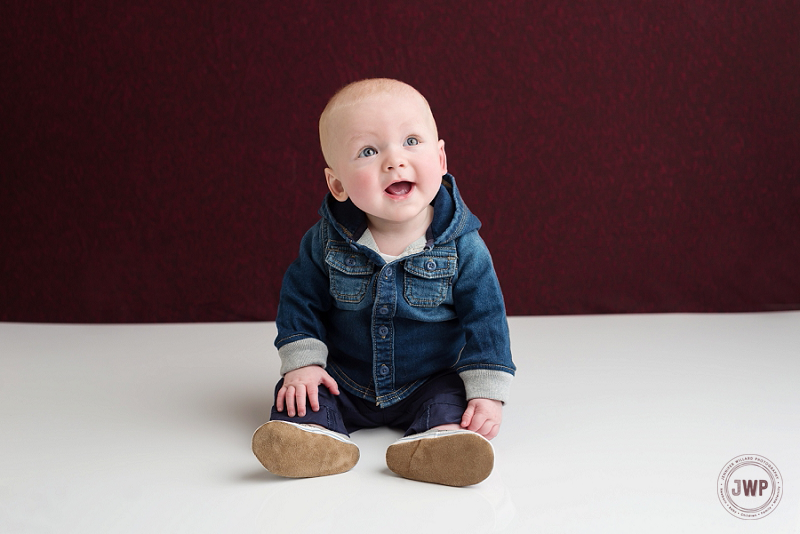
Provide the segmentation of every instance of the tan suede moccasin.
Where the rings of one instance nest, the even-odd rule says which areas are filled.
[[[467,430],[432,430],[402,438],[388,448],[386,454],[387,465],[394,473],[409,479],[452,486],[466,486],[476,484],[486,479],[492,471],[494,462],[494,452],[491,443],[481,435]]]
[[[351,469],[358,462],[360,455],[357,445],[341,434],[319,427],[280,421],[270,421],[259,427],[253,435],[252,448],[255,455],[267,470],[276,475],[295,478],[314,477],[343,473]]]

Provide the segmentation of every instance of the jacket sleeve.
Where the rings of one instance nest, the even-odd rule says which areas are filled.
[[[326,225],[323,221],[319,221],[302,238],[298,256],[285,273],[282,284],[276,322],[278,333],[275,343],[281,359],[281,374],[309,365],[326,366],[328,351],[325,342],[326,333],[322,316],[331,306],[331,298],[329,290],[329,279],[323,258]]]
[[[509,395],[511,382],[516,369],[511,357],[509,333],[502,293],[488,249],[476,230],[459,237],[457,244],[459,262],[458,273],[453,285],[453,296],[455,308],[465,335],[466,342],[456,367],[457,371],[465,384],[467,399],[478,398],[488,398],[507,402]]]

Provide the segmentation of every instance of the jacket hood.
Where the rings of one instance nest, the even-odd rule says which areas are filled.
[[[453,240],[469,232],[480,229],[481,224],[477,217],[471,213],[463,201],[459,193],[453,175],[447,174],[442,177],[442,183],[438,192],[432,203],[434,207],[434,217],[429,230],[429,235],[435,245],[443,244]],[[330,223],[348,244],[353,245],[362,235],[367,227],[367,218],[364,212],[358,208],[348,199],[344,202],[339,202],[328,192],[318,213]]]

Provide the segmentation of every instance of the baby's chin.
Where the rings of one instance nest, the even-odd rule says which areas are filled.
[[[395,203],[378,212],[364,212],[372,223],[379,221],[396,225],[401,225],[407,223],[413,223],[421,218],[426,218],[432,216],[426,213],[434,208],[429,204],[421,206],[417,203],[399,203]]]

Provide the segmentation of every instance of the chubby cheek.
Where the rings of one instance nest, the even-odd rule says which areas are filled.
[[[424,176],[425,187],[429,189],[432,188],[438,191],[443,176],[446,172],[446,167],[444,170],[440,164],[430,163],[421,176]]]
[[[371,173],[367,172],[361,172],[359,173],[353,173],[350,175],[346,186],[348,195],[355,205],[365,211],[369,211],[369,207],[384,193],[380,187],[380,180]]]
[[[374,176],[374,174],[367,171],[362,172],[357,172],[352,174],[349,181],[352,194],[358,195],[360,193],[365,193],[378,188],[378,180]]]

